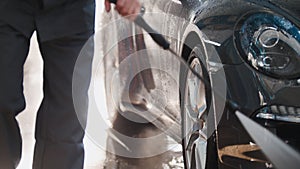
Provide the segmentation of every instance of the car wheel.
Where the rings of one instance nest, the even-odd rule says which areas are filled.
[[[198,72],[200,76],[208,82],[204,83],[198,78],[190,71],[183,71],[181,75],[182,86],[181,99],[182,129],[183,139],[182,143],[183,149],[183,153],[185,164],[185,169],[208,169],[217,168],[216,155],[216,147],[214,141],[214,134],[208,136],[208,112],[210,105],[211,99],[211,95],[209,86],[209,77],[204,65],[204,61],[203,56],[199,56],[203,53],[200,46],[196,46],[190,53],[188,58],[188,62],[191,68]]]

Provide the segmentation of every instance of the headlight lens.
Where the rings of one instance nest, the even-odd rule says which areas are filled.
[[[238,30],[235,35],[237,35],[236,39],[237,45],[239,49],[244,60],[257,70],[272,77],[288,79],[300,77],[300,29],[288,20],[280,16],[267,13],[258,13],[247,17],[247,19],[242,20],[240,26],[236,29]]]

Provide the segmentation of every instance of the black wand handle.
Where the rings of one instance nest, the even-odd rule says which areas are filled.
[[[109,0],[110,2],[111,3],[116,4],[117,2],[117,0]]]
[[[151,26],[150,27],[142,17],[141,15],[137,15],[136,19],[134,21],[138,26],[142,27],[145,31],[149,33],[149,34],[156,43],[164,49],[169,49],[170,47],[170,43],[165,39],[163,35],[154,30]],[[116,4],[117,2],[117,0],[109,0],[111,3]]]

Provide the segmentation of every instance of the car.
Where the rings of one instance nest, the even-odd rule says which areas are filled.
[[[178,116],[173,114],[174,118],[170,118],[170,114],[165,116],[173,123],[179,125],[181,136],[172,135],[177,141],[182,143],[182,150],[186,168],[190,169],[265,168],[275,168],[273,163],[251,137],[235,114],[236,109],[264,127],[281,139],[295,150],[299,152],[300,144],[300,114],[300,56],[300,1],[294,0],[283,1],[277,0],[151,0],[142,2],[146,10],[143,16],[147,22],[166,37],[171,42],[171,47],[181,58],[178,72],[178,93],[166,98],[178,99],[178,111],[180,124],[177,120]],[[130,55],[136,51],[138,45],[143,43],[144,49],[155,46],[149,37],[136,38],[135,34],[141,34],[140,30],[125,20],[114,23],[116,31],[107,36],[112,37],[115,32],[120,40],[115,47],[119,56]],[[182,66],[183,60],[200,75],[201,79],[197,78],[186,66]],[[107,88],[111,88],[111,76],[106,76]],[[164,60],[165,67],[172,66],[171,62]],[[106,45],[107,51],[111,51],[113,45]],[[161,128],[163,123],[157,123],[153,124]],[[174,86],[170,88],[164,91],[174,90]],[[106,68],[112,67],[108,64]]]

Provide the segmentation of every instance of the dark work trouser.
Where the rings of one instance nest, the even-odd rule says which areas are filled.
[[[36,141],[33,165],[34,169],[83,169],[84,151],[82,140],[84,136],[84,130],[86,119],[87,105],[88,107],[87,93],[90,80],[91,69],[91,65],[93,54],[93,39],[88,40],[94,31],[88,31],[43,42],[38,39],[40,49],[44,63],[44,84],[43,82],[44,97],[37,116],[35,137]],[[30,39],[7,24],[0,22],[0,127],[0,169],[14,169],[19,162],[21,155],[21,139],[19,127],[15,117],[20,112],[25,108],[25,101],[23,93],[23,66],[28,54]],[[35,89],[30,89],[30,92],[35,92]],[[77,68],[74,70],[75,62]],[[85,45],[84,50],[81,48]],[[73,78],[73,77],[75,77],[75,84]]]

